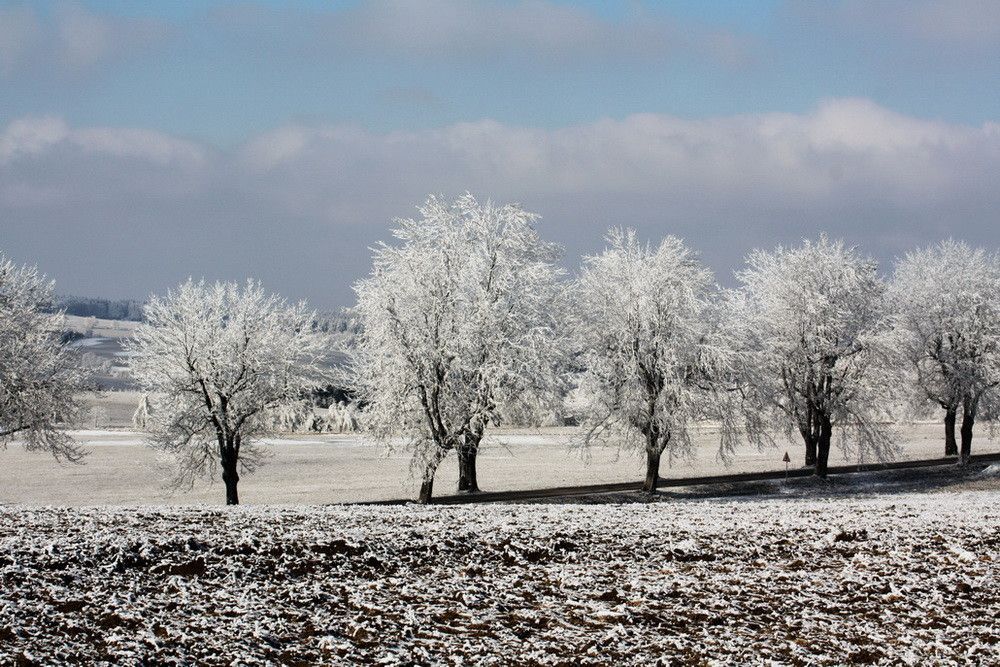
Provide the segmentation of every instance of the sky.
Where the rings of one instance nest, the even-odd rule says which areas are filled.
[[[63,294],[143,299],[191,277],[215,280],[260,279],[267,288],[325,310],[352,304],[352,283],[370,271],[370,246],[390,239],[394,218],[411,216],[428,194],[514,201],[541,215],[539,234],[564,246],[567,268],[601,249],[609,226],[631,226],[652,243],[668,234],[683,237],[728,285],[748,250],[829,234],[861,247],[887,267],[909,249],[951,236],[996,249],[1000,244],[1000,4],[994,0],[563,2],[552,0],[386,0],[275,2],[138,1],[0,2],[0,250],[17,261],[39,265]]]

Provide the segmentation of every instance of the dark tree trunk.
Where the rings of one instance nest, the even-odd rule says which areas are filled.
[[[832,437],[832,423],[828,415],[822,414],[818,416],[819,426],[819,437],[816,443],[816,460],[815,475],[823,479],[827,478],[828,462]]]
[[[458,454],[459,475],[458,492],[477,493],[480,491],[477,478],[477,460],[478,448],[481,440],[481,436],[466,437],[466,442],[463,447],[459,449]]]
[[[434,480],[433,475],[427,476],[426,474],[421,484],[420,490],[418,498],[418,502],[422,504],[428,504],[432,502],[433,486]]]
[[[957,406],[951,406],[946,409],[944,421],[945,435],[945,456],[957,456],[959,452],[955,431],[956,427]]]
[[[642,491],[650,493],[655,492],[659,477],[659,470],[661,455],[660,451],[647,448],[646,452],[647,456],[647,464],[646,475]]]
[[[805,445],[805,460],[804,465],[807,467],[815,467],[817,463],[817,448],[820,435],[820,421],[818,411],[810,405],[806,407],[805,421],[799,420],[799,429]]]
[[[439,448],[438,447],[427,462],[423,474],[421,485],[417,502],[423,504],[427,504],[431,503],[432,499],[434,479],[437,469],[448,450]]]
[[[239,505],[238,488],[239,477],[235,460],[228,460],[223,462],[222,478],[226,488],[226,505]]]
[[[816,465],[817,451],[817,443],[811,428],[800,428],[800,432],[803,438],[805,445],[805,466],[811,467]]]
[[[220,461],[222,472],[222,477],[226,490],[226,505],[239,505],[238,488],[239,477],[238,472],[238,460],[239,442],[235,437],[227,438],[220,432],[218,438],[220,449]]]
[[[460,451],[458,456],[459,462],[459,484],[458,488],[460,492],[473,493],[478,493],[480,490],[478,486],[476,462],[477,458],[477,450],[472,449]]]
[[[963,405],[963,418],[961,426],[961,446],[959,454],[959,465],[964,465],[968,462],[971,455],[971,449],[973,437],[973,431],[977,410],[976,400],[967,398]]]

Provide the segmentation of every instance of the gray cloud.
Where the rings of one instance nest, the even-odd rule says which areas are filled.
[[[238,3],[217,6],[189,21],[176,22],[95,12],[74,1],[57,4],[45,12],[26,6],[0,7],[0,79],[26,81],[39,77],[72,80],[101,71],[101,67],[162,49],[196,49],[225,43],[246,58],[288,57],[309,60],[333,56],[351,60],[387,59],[479,64],[504,59],[535,65],[569,66],[582,62],[662,61],[682,54],[729,68],[742,68],[755,61],[758,46],[751,38],[725,29],[680,20],[636,6],[622,18],[609,19],[589,10],[548,0],[479,0],[363,0],[357,4],[334,9],[317,10]]]
[[[883,0],[879,2],[860,0],[841,0],[837,2],[821,2],[806,6],[796,2],[791,5],[792,11],[810,14],[813,20],[835,24],[842,29],[880,39],[890,37],[914,40],[928,44],[945,45],[963,50],[973,50],[1000,45],[1000,4],[994,0]]]
[[[333,11],[313,12],[265,8],[258,5],[235,5],[213,12],[214,22],[220,28],[255,46],[281,50],[334,52],[352,57],[402,57],[441,61],[489,61],[499,57],[529,61],[535,64],[554,63],[563,65],[581,60],[663,59],[681,53],[704,58],[729,67],[745,66],[755,58],[755,45],[750,38],[723,29],[683,22],[645,10],[639,4],[622,19],[609,19],[582,8],[546,0],[519,0],[515,2],[451,0],[366,0],[354,6]],[[297,35],[295,41],[286,39],[289,34]]]
[[[0,75],[9,76],[25,58],[27,54],[39,39],[40,29],[35,13],[27,8],[13,7],[9,8],[0,8]]]
[[[443,107],[445,103],[443,99],[428,89],[416,86],[407,87],[391,87],[379,91],[375,97],[376,101],[383,105],[417,110],[430,108],[434,109]]]
[[[117,17],[93,13],[78,4],[64,3],[56,6],[49,12],[41,13],[29,7],[0,7],[0,78],[26,78],[40,75],[59,76],[71,76],[89,72],[98,66],[144,50],[163,42],[171,30],[165,23],[149,19]]]
[[[116,128],[73,128],[54,118],[23,118],[0,130],[0,235],[9,254],[38,263],[68,292],[140,295],[165,288],[189,275],[225,278],[260,276],[271,288],[327,306],[350,302],[350,283],[368,270],[368,245],[385,238],[391,217],[410,214],[427,193],[456,194],[468,189],[479,195],[520,202],[543,215],[542,234],[567,246],[571,265],[579,254],[596,250],[608,225],[631,224],[652,238],[670,232],[687,238],[726,277],[747,249],[826,231],[859,243],[884,259],[916,244],[952,235],[995,246],[1000,243],[1000,194],[994,182],[1000,167],[1000,125],[965,126],[905,117],[862,99],[835,99],[804,114],[767,114],[691,120],[650,113],[554,129],[515,127],[487,120],[419,131],[376,133],[353,127],[288,125],[260,135],[228,153],[153,131]]]

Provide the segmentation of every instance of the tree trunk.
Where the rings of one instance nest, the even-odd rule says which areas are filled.
[[[433,487],[436,470],[447,453],[447,451],[437,447],[427,462],[423,475],[419,494],[417,502],[421,504],[429,504],[432,500]]]
[[[805,460],[804,465],[807,467],[815,467],[817,463],[817,445],[820,438],[820,418],[817,410],[811,404],[806,407],[806,413],[804,423],[800,418],[799,425],[799,429],[805,445]]]
[[[816,460],[815,475],[820,478],[825,479],[827,476],[829,455],[832,437],[832,423],[828,415],[822,414],[818,416],[820,429],[818,441],[816,443]]]
[[[977,409],[977,401],[974,399],[966,398],[963,404],[963,418],[961,426],[961,446],[959,454],[959,465],[964,465],[968,462],[971,455],[971,448],[973,437],[973,429],[975,421]]]
[[[429,476],[425,475],[421,484],[420,490],[418,498],[418,503],[423,504],[430,504],[432,500],[433,486],[434,480],[433,475]]]
[[[227,457],[222,464],[223,467],[222,476],[226,489],[226,505],[239,505],[238,488],[239,475],[238,475],[236,462],[234,458]]]
[[[222,477],[226,490],[226,505],[239,505],[239,500],[237,487],[239,482],[238,467],[238,442],[235,437],[227,437],[221,432],[217,434],[220,450],[220,461],[222,472]]]
[[[458,455],[459,463],[459,480],[458,489],[460,492],[473,493],[478,493],[480,490],[478,486],[476,465],[477,455],[477,450],[472,449],[468,450],[461,450]]]
[[[643,487],[644,492],[652,493],[655,492],[659,477],[659,470],[661,455],[661,451],[646,448],[647,460],[647,468],[646,475]]]
[[[810,428],[800,428],[800,432],[803,438],[805,445],[805,461],[804,465],[807,467],[811,467],[816,465],[817,452],[817,445],[816,440]]]
[[[946,409],[944,421],[945,435],[945,456],[957,456],[959,451],[955,433],[957,410],[957,406],[951,406]]]
[[[476,493],[480,491],[478,485],[476,464],[477,460],[478,448],[481,440],[481,436],[467,437],[465,444],[458,452],[459,478],[458,488],[459,492]]]

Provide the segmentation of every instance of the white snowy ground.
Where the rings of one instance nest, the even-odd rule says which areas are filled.
[[[106,663],[291,664],[842,664],[846,663],[993,664],[1000,662],[1000,489],[988,483],[983,489],[885,496],[753,500],[671,501],[650,504],[266,508],[0,508],[0,664]]]
[[[127,431],[94,429],[73,434],[91,453],[84,466],[60,465],[41,453],[27,453],[16,443],[0,453],[0,503],[55,505],[220,504],[225,500],[222,484],[199,483],[191,492],[169,494],[164,488],[172,473],[153,451],[141,444],[141,434]],[[313,504],[414,497],[417,483],[410,473],[408,453],[386,454],[380,447],[364,443],[356,436],[316,435],[284,438],[273,443],[273,458],[257,474],[244,476],[239,486],[243,504]],[[633,454],[620,454],[615,447],[594,449],[589,460],[570,450],[571,429],[543,429],[532,432],[503,431],[487,438],[479,459],[479,481],[483,490],[511,490],[640,480],[644,474],[644,461]],[[782,456],[788,450],[795,465],[801,465],[802,444],[794,442],[761,452],[749,447],[739,450],[728,467],[716,458],[717,438],[709,428],[696,435],[697,450],[693,459],[662,465],[661,476],[672,477],[783,469]],[[899,441],[904,459],[934,458],[943,455],[942,426],[938,422],[902,427]],[[457,462],[451,457],[441,465],[434,489],[439,495],[456,492]],[[1000,452],[1000,441],[988,439],[988,430],[982,429],[974,441],[974,452]],[[831,457],[831,464],[846,463],[836,448]]]

